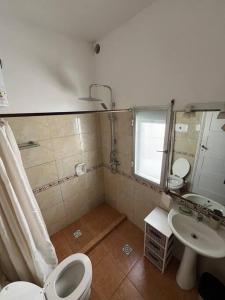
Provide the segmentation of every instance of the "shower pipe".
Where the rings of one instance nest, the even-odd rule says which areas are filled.
[[[119,164],[120,164],[117,158],[116,144],[115,129],[115,123],[116,119],[114,114],[112,113],[114,112],[109,112],[108,116],[110,123],[111,143],[110,158],[109,156],[110,169],[112,173],[117,173]],[[102,87],[108,89],[110,94],[110,102],[111,106],[110,108],[112,111],[115,110],[115,103],[113,99],[113,96],[112,89],[109,85],[105,85],[94,83],[89,86],[89,97],[83,97],[79,98],[79,100],[88,101],[99,101],[101,102],[101,106],[106,110],[107,108],[106,104],[100,99],[92,97],[92,88],[95,87]]]

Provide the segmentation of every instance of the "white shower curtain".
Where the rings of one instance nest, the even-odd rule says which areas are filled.
[[[6,121],[0,120],[0,271],[2,270],[9,280],[13,281],[20,280],[33,282],[42,286],[50,272],[54,269],[58,262],[54,247],[51,242],[44,222],[39,208],[33,193],[24,169],[19,150],[10,127]]]

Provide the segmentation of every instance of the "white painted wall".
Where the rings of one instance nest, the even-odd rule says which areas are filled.
[[[165,104],[172,98],[176,99],[176,108],[182,108],[187,102],[209,102],[225,100],[225,86],[224,82],[225,74],[225,0],[156,0],[148,7],[124,25],[113,32],[100,41],[102,50],[96,58],[97,81],[112,85],[118,107],[123,108],[136,105]]]
[[[30,23],[25,24],[17,23],[12,20],[4,20],[4,18],[0,18],[0,58],[2,59],[4,67],[3,72],[10,106],[6,108],[0,107],[0,113],[39,112],[82,110],[90,110],[91,107],[89,103],[76,100],[78,96],[84,96],[88,94],[88,85],[93,81],[94,71],[94,56],[90,43],[81,40],[77,40],[49,31],[35,27]]]

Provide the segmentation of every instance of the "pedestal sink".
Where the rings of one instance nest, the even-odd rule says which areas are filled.
[[[185,215],[174,209],[171,209],[168,215],[168,222],[174,235],[185,245],[185,249],[176,278],[178,284],[181,288],[186,290],[190,289],[194,287],[196,282],[196,263],[198,254],[208,257],[215,258],[220,258],[225,257],[225,243],[224,230],[220,230],[216,231],[212,229],[207,225],[202,222],[198,222],[194,217]]]

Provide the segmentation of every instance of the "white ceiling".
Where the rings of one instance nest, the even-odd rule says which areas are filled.
[[[0,17],[3,17],[12,20],[20,21],[39,26],[65,34],[92,41],[99,39],[134,16],[140,11],[152,3],[155,0],[0,0]]]

